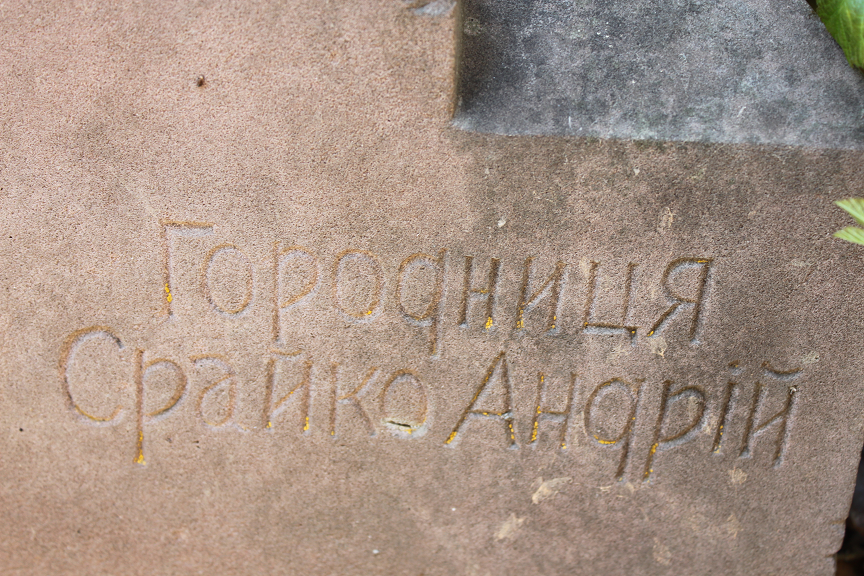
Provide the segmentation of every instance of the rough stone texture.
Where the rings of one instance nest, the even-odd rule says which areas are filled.
[[[859,193],[864,167],[860,153],[725,145],[671,145],[478,135],[451,128],[454,17],[420,17],[401,1],[213,4],[48,2],[0,7],[4,57],[0,61],[0,523],[2,574],[483,574],[690,575],[694,569],[727,575],[829,575],[848,510],[862,441],[862,251],[829,235],[849,222],[831,201]],[[466,256],[474,264],[465,327],[461,327]],[[493,258],[500,259],[490,323],[485,298]],[[754,396],[758,399],[749,454],[742,457]],[[541,418],[533,434],[542,371]],[[759,432],[789,402],[791,411]],[[563,415],[572,384],[572,402],[566,429]]]
[[[462,57],[457,125],[470,129],[501,134],[546,134],[632,139],[771,144],[860,149],[864,146],[864,74],[849,67],[842,52],[805,0],[635,0],[624,2],[604,0],[464,0]]]

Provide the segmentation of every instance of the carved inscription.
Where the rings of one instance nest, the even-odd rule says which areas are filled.
[[[642,382],[637,383],[634,391],[633,385],[618,378],[613,378],[597,386],[589,396],[584,410],[585,430],[597,444],[607,448],[615,448],[620,452],[619,461],[615,475],[619,480],[623,478],[628,462],[633,436],[633,431],[642,388]],[[617,429],[613,427],[613,433],[599,431],[594,424],[595,411],[600,401],[606,397],[614,394],[618,396],[614,405],[626,407]]]
[[[548,299],[545,328],[548,333],[554,333],[557,328],[558,316],[560,312],[560,298],[562,286],[565,280],[565,273],[567,266],[564,262],[557,262],[553,271],[541,284],[534,279],[536,272],[533,265],[534,258],[530,257],[525,260],[522,285],[520,293],[517,316],[515,325],[517,330],[523,330],[525,326],[525,315],[539,305],[544,299]],[[531,284],[540,284],[535,290]]]
[[[162,222],[164,253],[164,276],[165,306],[167,315],[172,318],[175,314],[175,303],[176,285],[175,281],[179,264],[176,257],[175,243],[183,239],[201,238],[213,234],[213,225],[208,223],[188,222],[169,222]]]
[[[768,399],[768,386],[757,381],[753,395],[753,403],[746,422],[743,444],[739,456],[744,457],[750,457],[752,448],[758,436],[766,434],[771,427],[776,427],[776,434],[774,454],[774,465],[779,466],[782,461],[783,451],[787,441],[787,430],[789,418],[794,407],[797,389],[796,385],[788,385],[785,390],[785,397],[782,403],[782,407],[773,415],[764,417],[761,421],[757,420],[765,412]],[[784,382],[793,382],[800,376],[801,370],[777,371],[771,368],[770,364],[766,363],[763,366],[763,373],[766,379],[772,379]]]
[[[382,420],[392,434],[399,436],[419,434],[425,432],[428,415],[428,401],[426,389],[418,375],[409,370],[399,370],[391,376],[378,395],[380,406],[379,410],[382,415]]]
[[[85,425],[113,427],[131,416],[136,430],[134,463],[145,465],[153,425],[176,414],[187,403],[204,429],[267,434],[278,429],[301,437],[321,433],[336,440],[351,430],[374,437],[380,432],[405,440],[440,442],[442,449],[455,449],[469,441],[515,450],[594,450],[609,455],[610,471],[618,481],[632,478],[651,483],[665,452],[699,444],[710,458],[761,458],[780,468],[793,431],[798,388],[805,378],[802,368],[778,369],[764,361],[755,380],[735,362],[720,371],[717,382],[655,381],[612,373],[603,378],[584,376],[585,360],[574,356],[569,370],[536,368],[530,373],[513,364],[512,342],[618,338],[632,347],[656,338],[690,348],[703,347],[712,295],[713,259],[700,256],[674,257],[656,271],[635,262],[586,260],[574,267],[566,257],[547,259],[531,255],[513,262],[493,255],[455,254],[445,248],[409,253],[394,262],[370,250],[348,247],[328,258],[307,247],[278,242],[262,257],[236,243],[219,240],[215,224],[194,222],[162,222],[164,311],[170,322],[210,314],[233,326],[262,314],[269,340],[261,366],[259,396],[239,394],[249,385],[222,350],[182,357],[128,347],[123,335],[104,325],[72,331],[60,352],[60,380],[69,410]],[[434,366],[446,361],[445,337],[450,334],[492,339],[500,351],[480,362],[487,368],[464,374],[468,392],[449,393],[446,400],[455,416],[442,419],[432,391],[442,402],[438,371],[369,361],[365,367],[350,366],[295,344],[297,326],[326,312],[354,338],[377,322],[395,322],[414,339],[410,344]],[[238,410],[254,400],[258,424],[236,419]],[[651,293],[658,300],[654,306],[635,306]],[[516,400],[533,396],[530,407]],[[584,282],[575,281],[581,268]]]
[[[212,249],[206,258],[203,273],[203,291],[212,309],[222,315],[233,317],[240,316],[248,310],[252,300],[254,282],[253,278],[252,265],[248,257],[236,246],[229,244],[223,244]],[[222,275],[228,278],[228,283],[224,279],[219,283],[215,284],[216,287],[228,285],[226,289],[219,289],[214,287],[214,276],[218,276],[221,268],[225,269]],[[232,268],[239,268],[240,274],[235,275],[236,279],[231,277]]]
[[[345,319],[353,322],[364,323],[373,321],[380,314],[384,287],[384,280],[382,268],[377,255],[367,251],[359,250],[347,250],[338,257],[335,266],[335,280],[333,284],[333,297],[335,306]]]
[[[123,352],[124,344],[112,333],[110,328],[101,326],[95,326],[81,330],[75,331],[67,338],[61,351],[60,366],[62,373],[63,390],[65,394],[67,405],[78,417],[91,424],[108,425],[115,423],[125,410],[122,405],[109,406],[105,412],[97,413],[91,408],[82,406],[79,402],[79,393],[73,390],[74,381],[76,375],[83,380],[92,380],[100,375],[88,373],[91,362],[83,362],[78,359],[79,354],[89,348],[100,348],[98,352],[103,359],[114,353],[119,358],[119,352]],[[75,367],[83,364],[85,369],[84,374],[76,374]],[[103,366],[98,366],[97,370],[107,374],[111,372]],[[91,392],[105,394],[104,390]]]
[[[231,423],[236,405],[236,394],[237,384],[235,371],[224,359],[214,356],[190,357],[190,359],[194,368],[201,370],[209,368],[213,371],[213,380],[205,385],[198,398],[198,410],[205,424],[213,428],[219,428]]]
[[[196,261],[183,252],[182,246],[202,245],[215,236],[215,224],[196,222],[163,222],[165,313],[172,318],[179,314],[181,296],[188,296],[197,275],[201,294],[212,312],[226,318],[242,318],[254,308],[262,271],[272,277],[273,345],[280,350],[285,344],[284,320],[292,315],[322,304],[350,324],[370,324],[380,319],[385,312],[395,314],[406,324],[425,333],[430,358],[442,358],[441,344],[446,330],[453,327],[491,332],[500,326],[515,335],[526,334],[550,337],[583,336],[627,336],[633,346],[641,333],[649,339],[675,332],[687,336],[691,345],[700,346],[700,330],[710,296],[712,258],[683,257],[670,260],[659,278],[652,278],[635,263],[627,263],[621,276],[620,264],[590,261],[585,286],[570,282],[573,267],[564,259],[541,264],[536,255],[507,264],[501,258],[470,255],[454,257],[445,249],[407,254],[394,271],[383,265],[380,255],[365,249],[347,248],[327,262],[311,248],[275,242],[271,270],[260,271],[260,260],[251,257],[241,246],[230,242],[212,242]],[[611,317],[598,311],[603,276],[615,277],[623,282],[617,316]],[[650,316],[634,318],[632,303],[647,292],[662,293],[664,308]],[[446,317],[445,304],[447,293],[455,293],[459,305],[454,317]],[[521,282],[502,291],[502,279],[507,268],[521,277]],[[584,311],[578,331],[574,319],[579,323],[577,298],[584,298]],[[178,296],[179,283],[185,284],[186,293]],[[576,293],[584,287],[584,297]]]
[[[508,447],[513,448],[519,448],[516,439],[512,406],[512,391],[505,354],[501,353],[493,362],[471,400],[445,443],[450,444],[456,440],[463,428],[473,420],[490,420],[499,422],[504,428],[504,433]],[[494,407],[487,407],[485,402],[498,405]],[[499,396],[494,400],[489,397],[493,396]],[[495,388],[500,389],[496,394]]]
[[[702,422],[705,412],[705,394],[698,386],[685,386],[672,393],[671,389],[674,383],[666,380],[661,387],[661,406],[654,432],[654,436],[645,466],[643,479],[647,480],[653,471],[652,464],[656,452],[682,444],[687,441]],[[675,403],[686,400],[695,400],[696,410],[690,416],[690,421],[683,426],[676,430],[670,431],[667,417]]]
[[[266,393],[264,401],[266,428],[273,428],[274,419],[286,409],[291,402],[296,403],[299,420],[298,426],[304,434],[309,431],[310,422],[311,381],[312,363],[302,351],[291,354],[283,354],[271,351],[272,356],[267,365]],[[280,377],[289,372],[294,372],[300,375],[298,382],[290,384],[285,392],[277,392]],[[295,370],[286,369],[286,365],[291,365]]]
[[[607,322],[599,321],[594,318],[596,302],[599,290],[598,289],[600,263],[592,261],[590,264],[585,311],[584,330],[586,334],[611,334],[624,334],[630,337],[631,344],[635,344],[635,340],[637,333],[637,327],[630,325],[629,318],[629,312],[631,304],[633,277],[637,264],[629,263],[627,267],[627,272],[621,306],[620,322]]]
[[[538,378],[537,394],[529,444],[535,444],[538,439],[539,425],[543,422],[549,421],[558,424],[560,429],[559,436],[559,444],[562,449],[568,448],[566,444],[573,402],[573,396],[578,376],[574,373],[570,373],[570,382],[565,399],[565,404],[562,410],[553,410],[545,405],[546,397],[546,375],[540,371]]]
[[[698,344],[698,330],[701,322],[705,296],[708,288],[709,277],[712,260],[704,258],[680,258],[669,263],[662,277],[661,285],[667,297],[671,303],[669,307],[657,320],[648,333],[649,337],[658,335],[672,319],[676,317],[680,311],[689,308],[691,313],[689,324],[689,336],[692,344]],[[698,284],[693,294],[683,296],[675,289],[670,286],[670,280],[685,270],[697,270]]]
[[[488,278],[484,287],[475,288],[472,281],[475,265],[473,256],[465,256],[464,281],[460,311],[458,321],[460,327],[467,328],[469,320],[469,307],[475,302],[484,304],[483,324],[486,331],[492,330],[495,326],[494,314],[496,301],[496,295],[500,266],[500,259],[494,258],[490,259]]]
[[[343,406],[354,409],[357,416],[361,418],[368,430],[370,436],[376,436],[376,429],[371,417],[362,403],[369,388],[373,387],[381,372],[377,367],[371,367],[356,387],[350,388],[351,392],[340,392],[340,382],[338,365],[333,365],[334,376],[333,381],[333,403],[331,407],[330,434],[335,437],[337,433],[337,408]]]
[[[438,333],[442,318],[442,311],[441,307],[444,281],[444,265],[446,252],[442,250],[437,257],[419,253],[411,255],[400,264],[396,284],[396,302],[400,313],[404,320],[419,327],[429,327],[429,352],[432,357],[438,357],[440,353],[439,338]],[[411,306],[407,308],[403,299],[410,276],[412,272],[429,274],[433,276],[427,296],[428,304],[424,301],[418,306]]]

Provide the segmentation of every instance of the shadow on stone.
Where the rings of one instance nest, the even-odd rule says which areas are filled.
[[[864,576],[864,452],[862,452],[862,459],[859,463],[857,478],[849,515],[846,524],[846,532],[842,546],[837,554],[837,576]]]

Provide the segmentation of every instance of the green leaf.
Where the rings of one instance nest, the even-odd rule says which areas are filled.
[[[833,234],[836,237],[854,243],[864,245],[864,229],[853,227],[847,227]]]
[[[864,68],[864,0],[817,0],[817,13],[829,32],[842,48],[850,65],[860,68]]]
[[[837,201],[835,204],[847,212],[856,220],[858,224],[864,225],[864,199],[860,198],[849,198],[849,199]]]

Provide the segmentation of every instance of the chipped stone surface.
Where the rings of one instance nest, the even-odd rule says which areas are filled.
[[[525,521],[526,517],[517,517],[515,514],[511,513],[510,517],[503,523],[496,533],[495,537],[497,540],[510,539],[514,539],[517,532]]]
[[[536,490],[532,495],[532,502],[536,504],[554,497],[563,487],[572,482],[572,477],[565,477],[555,478],[543,481],[541,476],[539,484]]]
[[[864,164],[855,152],[696,144],[676,145],[482,135],[451,127],[455,15],[426,18],[401,1],[293,2],[198,5],[49,2],[0,6],[5,58],[0,60],[0,351],[0,565],[6,574],[482,574],[691,575],[694,565],[725,574],[829,575],[849,504],[862,437],[862,252],[829,236],[848,221],[831,201],[860,193]],[[573,479],[536,505],[537,480]]]
[[[773,144],[860,149],[864,146],[864,75],[849,66],[842,52],[805,0],[684,0],[673,2],[650,0],[609,1],[509,0],[464,0],[461,29],[462,58],[457,125],[474,130],[503,134],[549,134],[631,139]]]

